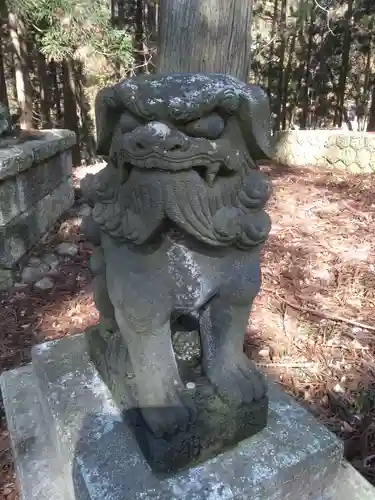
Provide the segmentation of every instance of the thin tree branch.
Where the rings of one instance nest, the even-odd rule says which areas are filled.
[[[317,7],[322,10],[322,11],[326,13],[327,17],[327,23],[328,31],[334,36],[336,36],[332,30],[330,26],[330,14],[329,9],[326,8],[321,5],[318,1],[319,0],[314,0]]]
[[[276,292],[272,290],[263,287],[262,290],[277,296],[278,300],[279,299],[287,305],[303,313],[315,315],[322,318],[338,322],[343,322],[347,324],[361,328],[365,330],[371,331],[375,332],[375,327],[363,323],[330,313],[307,307],[298,305],[298,304],[290,302],[286,299],[282,297]]]

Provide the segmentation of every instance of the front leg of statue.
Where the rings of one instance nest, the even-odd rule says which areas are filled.
[[[148,324],[139,322],[131,324],[123,311],[115,309],[116,320],[127,347],[135,375],[135,383],[137,390],[137,404],[144,420],[151,431],[158,437],[175,434],[186,429],[192,418],[192,411],[183,399],[184,388],[180,378],[172,345],[169,321],[157,328]]]
[[[243,352],[244,335],[248,324],[251,305],[234,305],[219,297],[214,297],[203,313],[201,321],[201,329],[204,372],[219,394],[227,403],[238,407],[260,399],[265,396],[267,389],[265,379]]]

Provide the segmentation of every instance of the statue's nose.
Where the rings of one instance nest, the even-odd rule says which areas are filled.
[[[171,128],[166,124],[159,122],[149,122],[147,125],[140,127],[133,132],[133,146],[137,154],[139,154],[152,152],[167,153],[177,152],[186,149],[188,141],[185,135],[177,129]]]

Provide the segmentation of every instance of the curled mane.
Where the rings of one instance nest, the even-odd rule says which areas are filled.
[[[218,247],[227,247],[232,246],[244,249],[257,245],[265,240],[270,229],[270,221],[268,215],[261,209],[270,194],[270,187],[259,172],[252,170],[236,192],[230,190],[221,193],[220,199],[216,198],[214,204],[208,204],[210,212],[208,216],[211,218],[211,240],[207,241],[202,237],[202,241]],[[134,224],[139,230],[140,218],[133,222],[134,212],[124,204],[123,189],[124,185],[119,184],[115,170],[108,165],[105,170],[98,174],[98,178],[92,180],[92,189],[94,200],[93,219],[99,224],[102,231],[121,241],[137,242],[136,237],[129,232],[129,224]],[[196,238],[201,239],[198,234],[192,233]]]

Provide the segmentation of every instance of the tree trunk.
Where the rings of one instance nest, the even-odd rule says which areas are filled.
[[[80,138],[79,135],[79,120],[77,112],[76,93],[74,78],[73,60],[69,59],[62,62],[62,75],[63,87],[64,109],[64,128],[71,130],[76,133],[77,139],[77,143],[72,150],[72,155],[73,165],[78,166],[81,162],[81,157],[79,143]]]
[[[144,38],[143,5],[143,0],[135,0],[134,21],[134,37],[133,42],[134,50],[135,70],[135,74],[145,73],[146,68],[146,63],[144,42]]]
[[[268,69],[268,84],[267,89],[269,98],[271,99],[273,83],[274,81],[273,67],[274,61],[273,63],[275,48],[275,42],[277,31],[278,9],[278,0],[274,0],[274,6],[272,22],[271,36],[271,40],[269,56]]]
[[[346,14],[345,27],[345,32],[343,46],[342,64],[338,88],[337,105],[335,115],[335,125],[341,128],[342,124],[344,106],[346,83],[349,67],[349,62],[351,43],[351,28],[353,12],[353,0],[348,0],[348,9]]]
[[[119,0],[117,1],[118,13],[117,22],[117,26],[119,29],[123,29],[125,27],[126,21],[125,9],[124,0]]]
[[[375,83],[372,88],[371,104],[370,108],[369,117],[367,128],[367,132],[374,132],[375,130]]]
[[[158,23],[157,21],[158,9],[158,3],[154,0],[146,0],[144,4],[145,6],[144,16],[145,22],[145,42],[146,44],[145,49],[147,49],[147,71],[150,73],[155,70],[155,55],[157,52]]]
[[[7,13],[5,8],[5,4],[0,7],[0,102],[4,105],[9,109],[9,102],[6,81],[5,75],[4,60],[4,55],[5,51],[3,49],[3,45],[2,43],[5,39],[4,34],[3,25],[7,18]]]
[[[310,69],[311,60],[313,45],[313,37],[314,25],[316,17],[314,9],[312,9],[310,15],[310,23],[308,26],[308,38],[306,60],[303,91],[303,106],[301,120],[301,128],[305,130],[308,126],[310,112],[310,101],[309,97],[310,83],[311,76]]]
[[[162,72],[222,72],[230,74],[244,81],[248,80],[250,65],[252,0],[160,0],[158,70]]]
[[[74,75],[76,94],[76,101],[78,105],[80,113],[82,143],[83,143],[86,154],[89,161],[94,160],[96,145],[93,130],[94,132],[94,125],[90,113],[90,105],[85,92],[85,88],[87,85],[82,62],[76,62],[74,70]]]
[[[62,121],[61,98],[61,93],[58,76],[57,66],[54,60],[52,60],[49,65],[49,70],[51,81],[51,97],[52,105],[54,109],[55,117],[54,124],[58,127],[63,126]]]
[[[3,56],[2,46],[0,41],[0,101],[3,104],[8,108],[9,108],[9,104],[7,90],[5,75]],[[0,39],[1,41],[1,32],[0,34]]]
[[[297,34],[293,33],[291,36],[291,41],[288,53],[289,54],[286,69],[283,76],[283,85],[282,102],[281,121],[280,119],[282,131],[286,129],[287,116],[288,98],[288,93],[290,97],[289,85],[292,80],[292,67],[293,59],[295,56],[295,50]]]
[[[14,56],[17,99],[20,109],[20,125],[21,129],[33,129],[33,113],[31,85],[29,77],[28,66],[28,55],[26,43],[26,31],[23,21],[13,12],[8,12],[8,21],[9,31],[13,49]]]
[[[275,112],[276,114],[275,127],[276,131],[280,129],[283,97],[284,82],[285,74],[285,62],[287,43],[288,36],[286,32],[287,16],[287,0],[282,0],[281,5],[281,11],[280,34],[280,44],[278,52],[279,58],[278,87],[277,85],[277,104]]]
[[[366,131],[366,125],[368,121],[369,115],[369,106],[371,90],[370,80],[371,70],[372,54],[371,52],[372,38],[370,35],[369,45],[369,49],[367,54],[366,63],[366,67],[364,73],[365,76],[362,89],[359,83],[357,92],[358,98],[356,113],[358,121],[358,131],[362,132]]]
[[[40,102],[40,108],[42,124],[42,128],[51,128],[51,116],[50,112],[51,108],[51,82],[48,73],[46,62],[44,56],[38,51],[37,56],[37,64],[40,88],[39,96]]]

